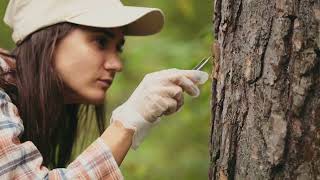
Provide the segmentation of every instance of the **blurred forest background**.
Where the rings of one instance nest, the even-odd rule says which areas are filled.
[[[195,65],[203,58],[211,54],[210,48],[213,40],[212,33],[212,14],[213,0],[207,0],[121,0],[126,5],[156,7],[164,11],[166,18],[165,26],[162,32],[156,35],[145,37],[127,37],[123,55],[124,67],[124,71],[117,76],[115,81],[107,94],[107,105],[108,111],[106,120],[109,120],[111,111],[127,99],[142,79],[144,75],[151,72],[169,68],[190,69]],[[180,112],[168,117],[163,117],[161,122],[151,133],[136,151],[130,150],[126,158],[121,166],[125,179],[132,180],[148,179],[152,180],[177,179],[193,180],[198,179],[207,179],[207,174],[209,162],[208,143],[208,138],[210,127],[210,94],[211,82],[209,81],[201,87],[201,95],[197,98],[192,98],[185,95],[185,104]],[[8,0],[0,0],[0,47],[11,50],[14,46],[11,39],[10,30],[2,21]],[[78,141],[75,145],[73,156],[75,157],[98,135],[95,131],[86,131],[79,129]],[[211,72],[211,64],[205,67],[203,71]],[[80,142],[86,137],[85,143]]]

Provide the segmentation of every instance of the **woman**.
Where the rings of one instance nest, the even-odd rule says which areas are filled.
[[[53,0],[11,0],[7,8],[4,21],[13,29],[13,39],[17,46],[11,53],[0,50],[0,60],[2,69],[0,97],[0,177],[7,179],[41,179],[45,178],[54,179],[123,179],[119,167],[130,147],[136,149],[147,134],[149,130],[159,122],[161,116],[171,114],[179,110],[183,104],[183,90],[192,96],[199,96],[199,90],[197,85],[205,82],[208,78],[208,74],[200,71],[170,69],[152,73],[145,76],[128,100],[112,112],[109,127],[105,129],[104,120],[104,101],[105,95],[115,76],[123,68],[119,55],[121,53],[125,35],[149,35],[159,32],[163,25],[163,16],[161,11],[157,9],[123,6],[119,0],[70,0],[65,2]],[[78,119],[84,116],[90,120],[88,108],[93,107],[101,136],[95,141],[81,154],[65,168],[62,168],[69,162],[71,151],[75,136]],[[49,170],[46,166],[54,169]]]

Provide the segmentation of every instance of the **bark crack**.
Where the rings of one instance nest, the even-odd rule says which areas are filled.
[[[271,20],[270,27],[268,32],[269,32],[267,36],[268,41],[267,42],[263,47],[263,52],[260,59],[261,67],[259,75],[253,79],[248,81],[248,82],[250,85],[256,83],[263,75],[264,70],[264,66],[266,54],[267,49],[269,45],[271,36],[272,34],[273,25],[274,17],[272,17]]]
[[[286,113],[287,129],[285,137],[285,142],[282,157],[278,163],[271,167],[271,170],[270,175],[271,179],[275,179],[278,173],[283,171],[284,167],[284,163],[288,156],[289,150],[288,146],[289,146],[290,127],[292,116],[292,114],[290,110],[292,106],[292,96],[291,92],[292,86],[292,82],[291,84],[292,79],[290,75],[290,71],[289,67],[290,61],[291,59],[291,64],[294,64],[294,60],[292,60],[293,46],[293,42],[294,22],[297,16],[291,15],[290,15],[286,17],[290,19],[290,23],[289,27],[288,32],[284,37],[285,49],[286,50],[284,51],[288,53],[284,61],[283,65],[286,70],[284,74],[284,78],[285,76],[287,83],[288,81],[288,101]]]
[[[239,127],[236,121],[238,121],[237,120],[239,116],[239,112],[240,106],[237,106],[236,113],[235,111],[234,115],[231,120],[232,120],[231,125],[231,132],[230,137],[231,135],[230,147],[232,150],[231,157],[228,162],[228,170],[227,168],[228,175],[228,179],[233,179],[235,178],[236,170],[237,153],[238,143],[238,133]]]
[[[217,79],[214,77],[212,81],[212,94],[211,107],[212,105],[211,114],[212,115],[211,122],[211,127],[210,140],[209,144],[210,144],[209,148],[210,162],[211,160],[210,164],[213,165],[214,165],[217,160],[220,156],[220,153],[218,149],[217,155],[216,153],[214,160],[213,158],[214,138],[214,125],[215,115],[217,104],[216,100],[217,90]],[[211,166],[209,170],[209,179],[211,179],[216,176],[216,166],[214,166],[214,168]],[[214,169],[213,173],[212,170],[213,169]]]
[[[221,21],[221,10],[222,0],[215,0],[214,11],[214,30],[215,34],[218,34],[219,33],[219,29]],[[218,36],[215,36],[217,41],[218,37]]]
[[[246,109],[245,110],[243,113],[243,117],[242,117],[243,119],[240,126],[240,131],[238,141],[240,140],[241,136],[240,137],[242,130],[243,132],[243,128],[246,122],[249,109],[248,100],[247,90],[247,86],[245,82],[244,84],[244,93],[243,93],[245,98],[244,99]]]
[[[243,3],[242,0],[240,0],[240,3],[237,10],[235,20],[233,24],[233,32],[235,32],[237,30],[239,18],[240,18],[243,7]]]

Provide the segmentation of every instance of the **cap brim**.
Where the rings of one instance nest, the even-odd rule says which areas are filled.
[[[77,24],[82,25],[101,28],[109,28],[124,27],[124,31],[125,35],[141,36],[154,34],[160,31],[164,24],[164,15],[160,9],[152,8],[139,7],[127,6],[121,6],[123,7],[97,9],[93,10],[86,11],[76,16],[67,19],[66,21]]]

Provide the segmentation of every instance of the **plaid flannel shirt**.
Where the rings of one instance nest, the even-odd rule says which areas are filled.
[[[65,168],[59,168],[50,170],[42,165],[43,158],[35,145],[29,141],[21,143],[19,139],[24,130],[23,124],[18,112],[17,108],[11,101],[10,97],[0,88],[0,179],[100,179],[115,180],[124,179],[117,164],[108,146],[107,146],[100,137],[94,142],[80,155],[71,163]],[[2,49],[0,49],[0,69],[3,73],[10,68],[8,64],[10,60],[1,54]]]

